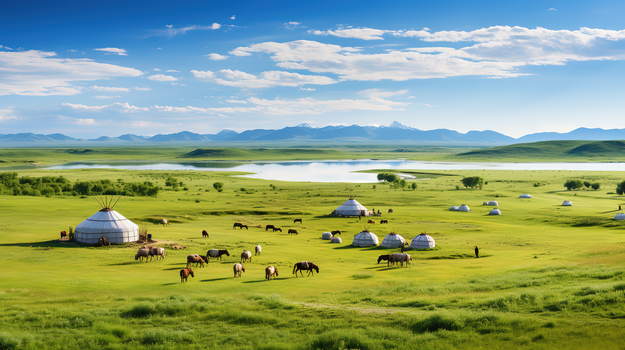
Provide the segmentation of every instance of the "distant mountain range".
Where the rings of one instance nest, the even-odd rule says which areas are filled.
[[[507,144],[559,140],[625,140],[625,129],[597,129],[579,128],[567,133],[557,133],[553,132],[529,134],[516,139],[494,131],[470,131],[464,134],[453,130],[443,129],[430,130],[426,131],[407,126],[397,122],[393,122],[388,126],[328,126],[320,128],[314,128],[307,124],[275,130],[271,129],[261,129],[247,130],[240,133],[230,130],[223,130],[216,134],[199,134],[186,131],[170,134],[160,134],[149,137],[127,134],[116,137],[103,136],[95,139],[78,139],[57,133],[48,135],[25,133],[0,135],[0,142],[27,143],[37,143],[41,142],[54,143],[64,142],[77,143],[88,141],[92,143],[151,143],[182,142],[207,142],[216,141],[220,142],[239,141],[331,141],[418,141],[429,142]]]

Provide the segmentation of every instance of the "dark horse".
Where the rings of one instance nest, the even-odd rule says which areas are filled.
[[[208,238],[209,236],[208,232],[205,230],[203,230],[202,233],[202,237],[204,238]]]
[[[330,233],[333,235],[333,236],[337,234],[341,235],[339,234],[341,234],[340,230],[335,230]]]
[[[266,228],[265,228],[267,232],[269,229],[273,229],[275,228],[274,225],[266,225]]]
[[[289,229],[288,232],[288,234],[293,234],[297,235],[299,234],[297,230],[295,229]]]
[[[211,258],[218,258],[221,262],[221,256],[225,254],[225,255],[229,256],[229,254],[227,250],[223,250],[212,249],[208,250],[206,255],[207,259],[207,263],[210,259]]]
[[[241,229],[245,228],[248,229],[247,225],[244,225],[240,223],[234,223],[233,228],[233,229],[237,227],[239,227]]]
[[[381,219],[380,222],[380,224],[388,224],[388,221],[385,219]]]
[[[302,223],[302,219],[300,218],[296,219],[294,219],[294,223],[298,223],[296,222]]]
[[[301,262],[296,263],[293,268],[293,273],[296,274],[296,278],[298,270],[303,277],[303,275],[302,271],[304,270],[308,271],[308,275],[306,276],[310,276],[310,273],[314,275],[313,268],[318,274],[319,272],[319,267],[313,263],[305,261],[301,261]]]
[[[383,260],[384,260],[388,261],[389,259],[389,255],[380,255],[378,258],[378,264]]]
[[[278,232],[276,231],[282,232],[281,228],[277,227],[274,227],[273,230],[273,232]]]

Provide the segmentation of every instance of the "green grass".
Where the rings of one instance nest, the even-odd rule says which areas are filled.
[[[553,161],[560,162],[564,161],[571,162],[611,162],[624,160],[625,142],[621,141],[589,141],[568,140],[564,141],[548,141],[525,143],[482,149],[474,150],[453,155],[450,158],[467,161],[471,160],[478,161],[499,161],[516,162],[520,161],[535,162],[546,162]]]
[[[234,172],[87,170],[46,171],[36,169],[19,171],[20,176],[62,175],[71,180],[102,179],[163,183],[170,174],[186,184],[189,190],[164,190],[155,198],[122,198],[115,209],[147,230],[167,252],[165,260],[142,263],[135,261],[136,243],[99,248],[58,242],[59,232],[82,221],[100,208],[93,198],[0,196],[0,244],[2,271],[0,286],[0,349],[157,348],[319,349],[439,349],[476,347],[489,348],[620,348],[625,334],[625,224],[611,220],[625,200],[612,192],[623,174],[612,172],[526,171],[440,171],[436,177],[420,180],[417,191],[393,189],[384,184],[361,184],[295,183],[230,177]],[[377,256],[399,251],[395,249],[349,247],[353,237],[364,228],[359,218],[337,218],[326,215],[352,195],[367,208],[394,209],[387,225],[370,225],[381,241],[391,229],[409,240],[424,231],[436,240],[436,249],[409,252],[414,260],[408,269],[377,264]],[[187,254],[204,254],[211,248],[228,249],[231,255],[220,262],[212,260],[205,268],[195,268],[195,277],[182,285],[178,271],[185,266]],[[252,250],[259,243],[264,251],[247,264],[242,278],[233,278],[232,267],[243,250]],[[602,190],[565,191],[563,184],[569,178],[593,179],[602,183]],[[320,266],[319,275],[296,277],[291,273],[294,262],[309,260]],[[481,190],[455,190],[463,176],[481,176],[489,183]],[[340,229],[343,243],[339,245],[320,239],[322,232]],[[498,200],[503,216],[486,216],[491,207],[483,206],[483,201]],[[265,281],[264,267],[276,265],[280,275],[272,281]],[[469,213],[451,212],[448,207],[465,203],[473,210]],[[267,223],[282,227],[282,234],[263,230]],[[211,187],[214,181],[224,182],[224,191],[219,193]],[[234,221],[249,225],[249,230],[232,229]],[[532,193],[532,200],[518,199],[520,193]],[[295,227],[301,235],[289,236],[286,230]],[[572,207],[559,206],[566,198],[574,202]],[[171,224],[165,227],[156,223],[167,217]],[[474,258],[473,247],[480,247],[480,259]],[[175,244],[188,247],[182,251],[169,248]],[[202,239],[201,230],[208,230],[210,238]],[[303,224],[293,223],[294,218],[303,218]]]

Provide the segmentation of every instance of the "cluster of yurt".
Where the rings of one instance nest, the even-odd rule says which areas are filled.
[[[469,207],[465,204],[460,205],[462,206],[452,206],[448,209],[451,211],[456,211],[467,212],[471,211]]]
[[[332,212],[332,215],[341,216],[369,216],[369,212],[366,207],[365,207],[357,201],[351,196],[348,200],[338,207]]]
[[[139,227],[134,223],[113,209],[117,201],[113,202],[113,198],[109,199],[105,197],[104,199],[97,199],[101,206],[103,208],[75,227],[75,238],[77,242],[89,244],[96,244],[103,236],[109,243],[121,243],[134,242],[139,240]]]
[[[483,202],[483,205],[486,206],[499,206],[498,202],[496,201],[490,201],[488,202]]]
[[[377,246],[379,243],[378,237],[370,231],[363,231],[355,236],[352,245],[356,247],[364,247]],[[410,249],[427,249],[435,247],[435,241],[431,236],[421,233],[412,239],[410,243]],[[380,245],[385,248],[399,248],[405,246],[406,240],[400,235],[391,231],[391,233],[387,234]]]

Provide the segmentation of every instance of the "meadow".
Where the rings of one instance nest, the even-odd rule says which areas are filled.
[[[86,196],[42,197],[0,196],[0,244],[2,271],[0,286],[0,349],[77,349],[81,348],[132,349],[206,348],[243,349],[443,349],[488,348],[494,349],[621,348],[625,337],[625,224],[612,219],[625,200],[615,193],[616,184],[625,179],[618,172],[529,171],[438,171],[420,175],[417,190],[392,188],[386,184],[312,183],[269,181],[236,177],[230,172],[91,170],[48,171],[35,168],[18,170],[19,176],[63,176],[70,180],[121,179],[127,182],[151,181],[163,188],[156,197],[123,197],[114,209],[146,230],[168,254],[164,260],[145,263],[134,260],[139,243],[100,247],[58,243],[59,232],[78,224],[101,208],[94,198]],[[351,239],[367,226],[363,220],[328,216],[351,195],[369,209],[379,209],[389,225],[371,224],[368,229],[381,239],[393,230],[408,241],[423,231],[437,240],[435,249],[409,252],[413,259],[411,267],[389,267],[376,261],[379,255],[393,253],[399,249],[350,247]],[[180,284],[179,269],[184,268],[187,254],[202,254],[211,248],[228,249],[231,256],[194,269],[196,276]],[[233,278],[232,267],[244,249],[252,251],[257,243],[263,247],[262,255],[253,257],[241,278]],[[294,277],[292,266],[302,260],[312,261],[321,268],[314,276]],[[601,189],[568,191],[562,186],[569,178],[601,183]],[[28,150],[12,159],[31,159],[38,163],[58,161],[45,156],[54,150]],[[461,178],[480,175],[486,182],[482,190],[462,188]],[[342,245],[319,239],[323,231],[341,230]],[[274,264],[280,272],[275,280],[265,281],[264,267]],[[481,203],[498,200],[502,216],[487,216],[491,208]],[[185,184],[176,191],[165,187],[165,181],[171,175]],[[468,213],[449,211],[449,206],[466,204],[473,210]],[[283,233],[264,231],[267,223],[282,227]],[[234,221],[249,225],[249,230],[232,229]],[[214,190],[213,182],[224,182],[224,192]],[[534,199],[518,199],[520,193],[531,193]],[[285,233],[291,227],[301,232],[296,236]],[[563,200],[572,200],[573,207],[561,207]],[[169,155],[186,153],[194,150],[172,150]],[[157,223],[163,218],[170,220],[168,227]],[[361,154],[339,151],[354,159]],[[211,237],[202,239],[201,230],[207,230]],[[480,250],[479,260],[472,251],[476,245]],[[183,250],[170,248],[174,245],[185,246]],[[121,159],[137,159],[135,154]]]

